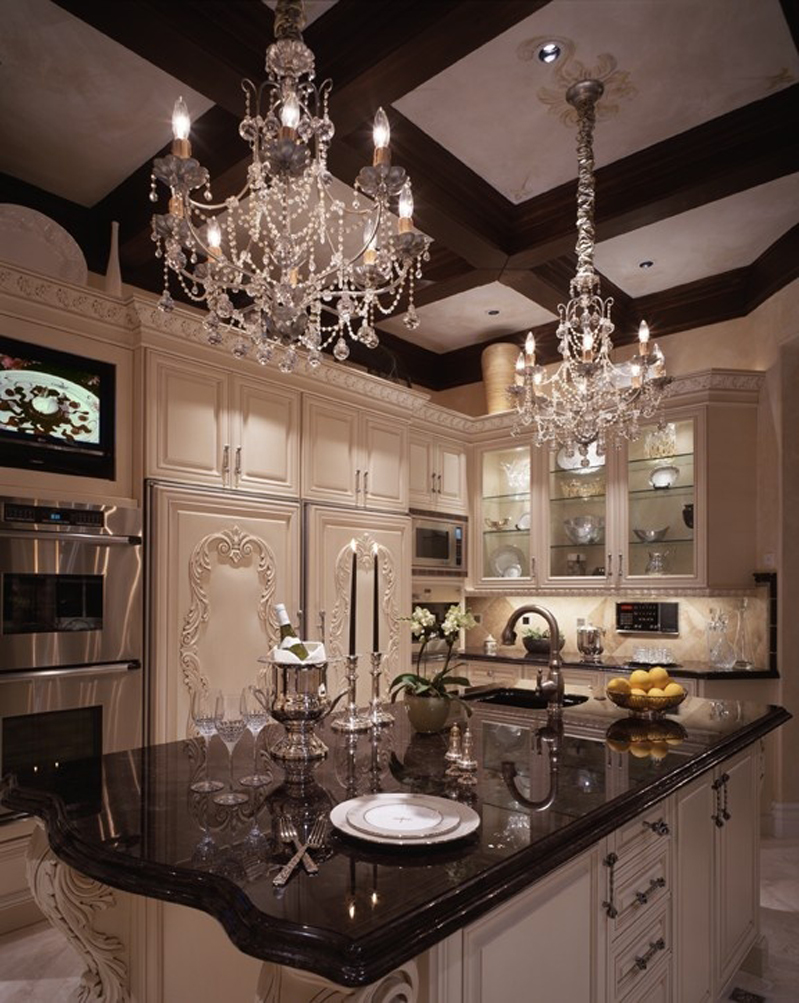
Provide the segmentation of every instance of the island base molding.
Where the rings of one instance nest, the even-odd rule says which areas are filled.
[[[799,838],[799,802],[772,802],[771,809],[771,815],[772,835],[777,838]]]

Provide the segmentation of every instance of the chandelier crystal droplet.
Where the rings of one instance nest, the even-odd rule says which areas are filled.
[[[565,447],[567,456],[580,455],[582,466],[589,466],[588,449],[595,442],[597,454],[603,455],[608,444],[638,438],[641,420],[656,417],[671,378],[666,375],[664,357],[657,344],[649,345],[649,330],[645,322],[641,322],[637,354],[627,363],[615,363],[611,360],[613,324],[611,318],[612,298],[601,298],[599,277],[594,269],[595,232],[594,227],[595,186],[593,144],[595,106],[604,89],[598,80],[583,80],[570,87],[565,98],[578,112],[577,271],[570,284],[570,300],[559,306],[558,347],[562,360],[551,374],[537,362],[535,340],[531,332],[517,361],[515,384],[506,389],[517,412],[512,434],[532,431],[535,444]]]
[[[252,153],[243,190],[218,202],[212,194],[208,171],[191,155],[189,110],[181,97],[174,106],[172,152],[153,161],[151,200],[158,180],[170,189],[168,212],[152,216],[152,238],[164,270],[164,290],[158,307],[167,312],[175,307],[168,282],[174,275],[189,300],[205,304],[209,312],[204,324],[209,344],[228,344],[236,358],[250,355],[263,365],[275,357],[282,372],[294,371],[301,350],[311,370],[319,366],[320,351],[334,343],[333,356],[342,362],[349,354],[349,340],[371,348],[377,347],[376,318],[396,312],[405,293],[408,300],[408,316],[415,321],[414,282],[429,254],[430,239],[414,230],[411,185],[404,168],[391,164],[389,119],[381,107],[374,118],[374,161],[361,169],[351,190],[334,179],[327,168],[328,149],[335,130],[328,111],[332,82],[314,83],[315,58],[302,39],[304,16],[302,0],[278,0],[275,16],[275,40],[266,51],[267,79],[259,86],[244,79],[245,113],[238,130]]]

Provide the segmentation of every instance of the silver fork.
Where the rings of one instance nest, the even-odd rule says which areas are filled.
[[[279,819],[279,830],[281,841],[293,844],[295,849],[295,855],[300,854],[297,863],[301,858],[304,868],[308,874],[313,874],[317,873],[318,868],[313,860],[300,842],[297,830],[294,824],[288,816],[281,816]]]
[[[308,848],[317,849],[324,844],[326,824],[324,815],[319,815],[316,820],[310,832],[309,837],[305,844],[300,845],[296,852],[288,862],[273,879],[273,886],[282,887],[287,882],[300,860],[310,859],[307,852]],[[313,864],[313,874],[318,871],[317,864]]]

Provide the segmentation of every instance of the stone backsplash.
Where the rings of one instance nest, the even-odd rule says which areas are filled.
[[[615,630],[617,597],[566,596],[534,597],[467,597],[466,607],[480,618],[480,623],[466,634],[466,647],[481,647],[490,633],[500,645],[503,628],[514,610],[528,603],[534,602],[547,608],[553,613],[566,639],[562,655],[571,659],[579,658],[576,639],[577,619],[581,618],[605,629],[605,654],[626,661],[633,660],[637,647],[667,649],[673,662],[707,662],[706,626],[712,609],[728,615],[727,636],[734,645],[741,599],[728,597],[669,596],[667,600],[679,602],[679,635],[618,634]],[[766,589],[760,589],[757,596],[749,597],[746,615],[746,628],[751,658],[757,668],[769,668],[769,599]],[[532,615],[530,626],[546,627],[543,619]],[[523,653],[520,621],[517,625],[517,648]]]

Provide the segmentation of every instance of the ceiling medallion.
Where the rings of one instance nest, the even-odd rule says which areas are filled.
[[[596,103],[604,91],[599,80],[583,80],[571,86],[565,96],[578,115],[577,272],[570,284],[570,301],[558,307],[560,320],[557,331],[558,345],[562,360],[551,375],[536,360],[534,336],[529,333],[516,365],[516,383],[507,389],[516,411],[513,435],[531,429],[537,446],[550,444],[564,448],[566,457],[580,456],[581,466],[589,466],[588,450],[594,444],[597,455],[604,455],[608,443],[638,438],[640,420],[655,417],[671,379],[665,374],[664,356],[656,344],[649,346],[649,329],[643,321],[640,325],[638,351],[629,363],[617,364],[611,360],[613,324],[610,317],[613,300],[601,298],[599,278],[594,269],[594,215],[595,193],[593,139]]]
[[[630,80],[630,72],[618,69],[617,59],[608,53],[599,55],[594,66],[589,67],[574,57],[575,47],[573,42],[564,59],[557,62],[553,69],[554,88],[544,87],[538,90],[537,95],[542,104],[548,106],[550,113],[558,116],[565,125],[576,125],[579,121],[579,110],[568,99],[569,88],[582,81],[597,80],[603,87],[603,99],[601,108],[595,109],[596,119],[603,120],[616,116],[619,111],[620,101],[634,97],[638,90]]]
[[[349,356],[351,341],[372,349],[378,345],[375,319],[396,312],[403,295],[408,297],[405,325],[412,330],[419,324],[414,305],[414,284],[428,255],[430,239],[414,230],[410,179],[402,167],[391,165],[389,122],[382,108],[375,114],[373,163],[362,167],[354,183],[354,193],[342,193],[327,168],[327,154],[335,129],[328,113],[331,81],[314,84],[315,58],[301,37],[305,21],[302,0],[277,0],[274,43],[266,51],[267,80],[259,86],[244,79],[245,114],[238,131],[252,152],[244,189],[220,202],[213,201],[208,172],[191,154],[188,111],[181,97],[174,107],[172,152],[153,161],[151,200],[157,202],[156,179],[170,188],[168,213],[153,215],[152,236],[164,265],[164,291],[158,306],[168,312],[175,306],[168,286],[173,274],[190,300],[205,304],[209,311],[204,323],[209,344],[219,344],[232,337],[232,351],[237,358],[251,354],[263,365],[276,356],[282,372],[291,372],[304,354],[311,369],[319,366],[323,349],[332,344],[333,356],[341,362]],[[204,188],[202,201],[191,193]]]

